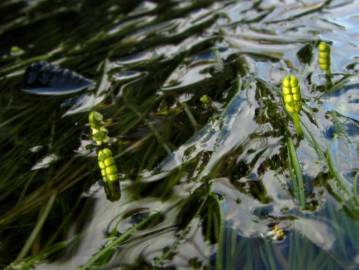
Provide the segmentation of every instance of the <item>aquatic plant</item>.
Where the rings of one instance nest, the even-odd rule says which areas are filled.
[[[103,179],[104,186],[107,197],[109,200],[114,201],[120,199],[121,193],[118,174],[118,170],[114,160],[112,152],[109,148],[106,147],[98,150],[98,163]],[[89,122],[91,129],[93,139],[99,147],[109,142],[108,130],[104,126],[103,115],[96,111],[91,111],[89,114]]]
[[[333,0],[307,5],[296,0],[290,5],[284,0],[270,5],[265,1],[171,1],[98,1],[93,9],[87,1],[79,0],[80,9],[64,1],[13,1],[0,3],[2,48],[0,55],[0,128],[0,195],[1,208],[0,221],[0,268],[17,269],[48,268],[79,269],[249,269],[313,269],[322,270],[357,269],[359,249],[359,210],[355,199],[357,176],[352,179],[358,163],[356,155],[346,155],[345,149],[331,147],[340,136],[329,137],[327,130],[333,128],[333,120],[320,93],[344,88],[356,81],[358,66],[355,56],[355,3],[336,4]],[[26,67],[43,59],[97,80],[95,89],[64,96],[59,84],[44,82],[50,86],[47,96],[28,95],[20,92]],[[332,39],[334,44],[340,44],[347,53],[336,54],[330,63],[339,63],[347,80],[338,79],[339,75],[325,74],[325,79],[334,83],[333,89],[321,83],[323,75],[312,70],[318,59],[313,62],[313,43],[324,37]],[[290,100],[284,114],[279,109],[285,100],[278,97],[278,87],[272,83],[287,75],[288,69],[300,74],[300,85],[307,85],[306,106],[302,100],[300,109]],[[304,138],[291,137],[286,124],[300,122]],[[73,73],[56,71],[54,67],[43,65],[45,73],[64,80]],[[358,131],[356,122],[342,132],[356,144]],[[35,72],[37,82],[28,86],[34,93],[45,93],[41,85],[41,72]],[[322,8],[333,18],[333,24],[317,23]],[[120,179],[123,200],[119,203],[110,203],[105,196],[120,196]],[[112,118],[111,123],[98,114],[88,114],[94,107]],[[37,166],[51,154],[58,158],[42,166]],[[344,99],[340,101],[343,106],[355,105],[355,94],[349,103]],[[339,110],[336,103],[329,110]],[[24,51],[12,50],[16,45]],[[343,192],[343,181],[348,192]],[[284,234],[283,242],[277,243]]]
[[[283,99],[286,111],[289,113],[293,120],[294,125],[297,133],[300,137],[302,133],[302,132],[299,115],[300,112],[302,107],[302,101],[301,96],[300,89],[297,77],[293,75],[288,75],[283,79],[282,86],[282,91]]]

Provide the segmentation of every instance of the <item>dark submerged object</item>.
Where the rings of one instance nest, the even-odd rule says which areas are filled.
[[[86,78],[81,75],[67,69],[61,67],[57,65],[49,63],[45,61],[42,61],[31,64],[26,70],[23,89],[22,90],[27,93],[38,95],[64,95],[79,92],[93,86],[94,82],[91,80]]]

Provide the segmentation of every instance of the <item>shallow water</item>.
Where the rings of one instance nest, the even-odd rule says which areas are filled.
[[[120,1],[60,1],[33,1],[7,0],[0,3],[0,151],[0,264],[4,267],[9,264],[20,269],[169,269],[359,269],[359,212],[355,176],[359,168],[359,116],[358,51],[359,1]],[[37,96],[21,92],[25,67],[41,59],[58,64],[96,82],[96,88],[64,96],[60,89],[47,96]],[[121,180],[122,198],[112,203],[106,199],[97,165],[96,146],[91,139],[87,116],[93,108],[104,115]],[[304,103],[300,118],[305,137],[297,137],[292,121],[284,109],[281,94],[281,80],[290,73],[298,77]],[[293,139],[304,183],[305,209],[296,198],[291,165],[288,156],[288,137]],[[318,41],[327,41],[331,48],[331,74],[326,74],[318,68]],[[49,213],[25,254],[20,254],[44,212],[49,205]],[[274,224],[283,229],[285,239],[275,240],[271,234]],[[212,224],[221,223],[220,232],[207,224]],[[199,101],[206,94],[210,101],[206,103]]]

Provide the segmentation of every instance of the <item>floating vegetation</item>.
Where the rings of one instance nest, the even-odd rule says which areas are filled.
[[[282,86],[282,91],[285,108],[287,112],[291,115],[297,133],[300,137],[302,135],[302,131],[300,121],[299,114],[301,110],[302,106],[301,94],[297,77],[293,75],[288,75],[283,79]]]

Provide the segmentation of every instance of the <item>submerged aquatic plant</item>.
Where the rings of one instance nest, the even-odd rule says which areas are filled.
[[[319,52],[319,56],[318,61],[320,69],[321,69],[327,73],[329,74],[330,72],[330,63],[331,65],[330,56],[330,46],[325,42],[320,42],[318,46]]]
[[[301,94],[297,77],[293,75],[288,75],[283,79],[282,86],[282,93],[286,111],[291,115],[296,131],[299,136],[301,136],[302,132],[299,116],[302,106]]]

